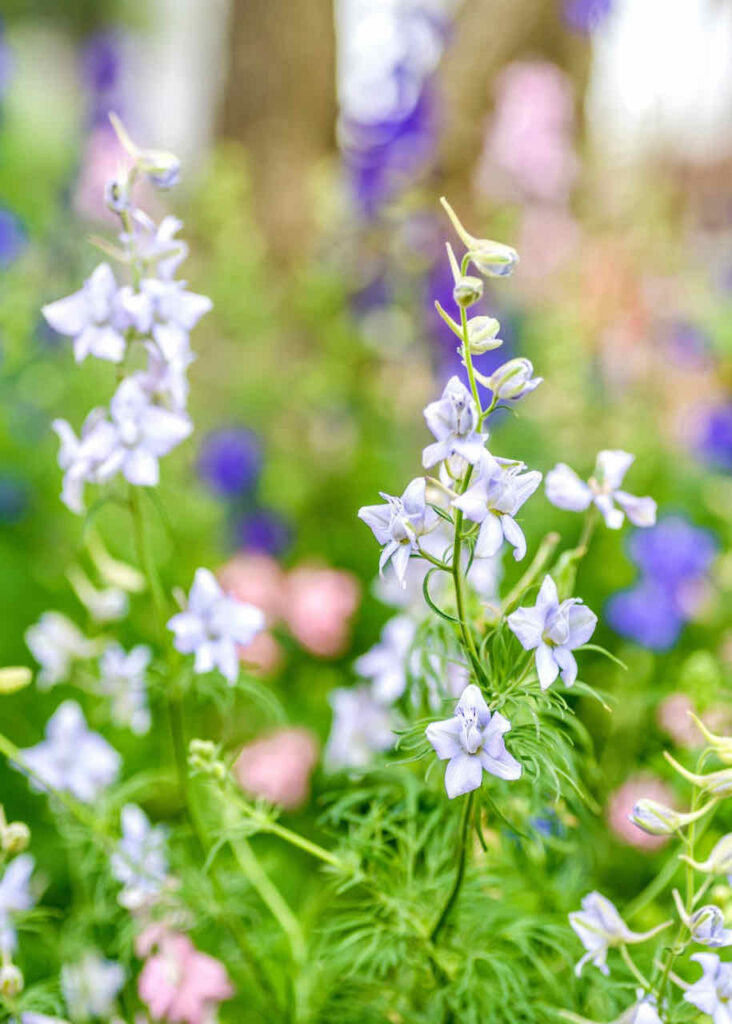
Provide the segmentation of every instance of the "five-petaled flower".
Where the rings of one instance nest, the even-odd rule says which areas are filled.
[[[436,439],[435,443],[428,445],[423,452],[423,467],[429,468],[448,459],[452,468],[457,468],[454,461],[461,460],[474,465],[480,458],[484,447],[485,436],[480,433],[478,409],[470,393],[457,376],[452,376],[446,385],[441,398],[427,405],[423,413],[429,429]],[[455,476],[461,475],[458,471]]]
[[[553,683],[559,674],[566,685],[571,686],[577,679],[577,663],[572,651],[586,643],[593,634],[598,617],[577,598],[570,598],[560,602],[555,582],[550,576],[546,576],[539,592],[536,604],[533,608],[521,607],[507,617],[508,625],[525,650],[535,650],[536,667],[541,688],[546,689]]]
[[[463,494],[452,502],[453,506],[461,510],[468,519],[481,524],[475,548],[475,557],[492,557],[498,553],[504,538],[513,546],[516,560],[522,559],[526,552],[526,542],[523,532],[514,517],[528,498],[535,492],[543,476],[539,471],[521,472],[526,467],[521,463],[501,464],[485,450],[481,457],[479,478]]]
[[[445,788],[450,799],[480,788],[483,771],[505,780],[516,780],[522,775],[522,765],[507,751],[503,737],[512,727],[507,719],[497,712],[491,713],[478,686],[470,683],[464,690],[457,704],[454,717],[427,725],[426,736],[440,760],[448,760],[445,776]]]
[[[186,610],[173,616],[167,625],[175,634],[174,646],[183,654],[195,653],[194,669],[198,673],[207,673],[217,668],[232,685],[236,681],[239,671],[239,647],[246,647],[265,626],[265,617],[262,611],[251,604],[240,602],[224,593],[212,572],[200,567],[195,574]]]
[[[572,511],[584,511],[593,503],[599,509],[609,529],[618,529],[622,526],[625,514],[633,524],[639,527],[650,527],[656,523],[656,503],[651,497],[636,497],[620,489],[621,484],[634,459],[633,455],[621,450],[603,450],[598,453],[593,476],[585,483],[566,463],[560,463],[547,474],[545,484],[547,498],[553,504],[560,508]]]
[[[357,514],[372,530],[377,540],[383,547],[379,563],[380,574],[390,559],[401,586],[405,587],[405,576],[410,556],[419,552],[419,538],[434,529],[439,523],[439,515],[426,503],[426,480],[421,477],[411,481],[400,498],[380,492],[385,504],[362,507]]]
[[[696,953],[689,958],[701,966],[703,973],[701,978],[685,990],[683,1000],[712,1017],[714,1024],[732,1024],[732,963],[722,962],[717,954],[709,953]]]

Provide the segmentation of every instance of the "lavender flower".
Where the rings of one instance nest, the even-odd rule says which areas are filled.
[[[616,0],[564,0],[564,19],[569,28],[580,34],[590,34],[604,22],[612,12]]]
[[[81,434],[78,439],[71,427],[65,420],[57,419],[52,422],[52,427],[58,436],[60,441],[58,464],[64,473],[62,486],[61,501],[75,514],[84,514],[84,489],[86,484],[100,482],[99,470],[112,453],[117,442],[117,434],[114,427],[107,419],[104,409],[94,409],[86,418],[82,427]]]
[[[711,1015],[715,1024],[732,1024],[732,963],[721,962],[719,955],[711,953],[696,953],[689,958],[702,966],[702,977],[684,992],[683,999],[704,1013]]]
[[[560,463],[547,474],[545,486],[548,500],[558,507],[573,511],[585,511],[593,502],[600,511],[609,529],[618,529],[622,526],[625,513],[633,524],[640,527],[653,526],[656,520],[656,502],[650,497],[639,498],[619,489],[623,479],[635,456],[621,450],[604,450],[598,453],[594,474],[586,484],[567,464]]]
[[[479,432],[478,411],[469,391],[457,376],[452,376],[446,385],[440,400],[431,403],[423,410],[427,426],[438,442],[425,447],[423,454],[423,467],[429,468],[440,462],[447,460],[462,460],[473,465],[480,459],[484,446],[485,437]]]
[[[189,333],[203,316],[213,308],[210,298],[185,290],[185,282],[153,278],[143,280],[141,287],[142,294],[148,301],[147,313],[149,320],[142,327],[150,331],[163,356],[169,360],[187,350],[189,345]]]
[[[118,993],[125,983],[125,972],[121,965],[115,961],[107,960],[95,951],[87,951],[77,963],[64,965],[61,970],[61,986],[70,1016],[76,1021],[84,1021],[101,1018],[108,1019],[114,1012]]]
[[[94,802],[104,789],[116,780],[121,766],[121,758],[101,735],[88,730],[83,713],[77,702],[68,700],[62,703],[46,725],[46,739],[35,746],[21,751],[23,761],[22,770],[27,766],[31,774],[31,787],[37,790],[49,789],[69,793],[84,803]]]
[[[697,447],[698,453],[705,462],[723,472],[732,472],[732,403],[728,402],[724,404],[716,405],[705,412],[702,421]]]
[[[532,608],[521,607],[507,617],[508,625],[525,650],[535,650],[536,666],[541,688],[546,689],[553,683],[559,674],[566,685],[571,686],[577,678],[577,664],[572,651],[586,643],[593,634],[598,617],[582,603],[580,599],[572,598],[559,602],[556,585],[550,576],[546,576],[539,592],[536,605]]]
[[[325,761],[329,768],[362,768],[369,764],[375,754],[389,749],[394,745],[393,717],[387,708],[376,700],[368,686],[350,688],[336,688],[328,695],[333,712],[332,726],[325,752]]]
[[[111,698],[111,717],[116,724],[127,726],[136,734],[140,735],[149,732],[151,720],[147,699],[145,679],[146,671],[151,659],[151,650],[143,645],[136,646],[127,653],[120,644],[111,643],[105,649],[100,660],[100,692]]]
[[[608,949],[615,947],[644,941],[666,927],[668,922],[646,933],[635,933],[630,930],[623,920],[612,902],[598,892],[594,891],[583,898],[580,911],[570,912],[569,923],[587,951],[575,967],[575,974],[579,977],[585,964],[590,961],[605,975],[610,974],[606,961]]]
[[[207,569],[199,568],[195,574],[187,609],[171,618],[167,625],[175,634],[174,646],[184,654],[195,653],[194,670],[198,673],[207,673],[217,668],[232,685],[239,675],[238,645],[246,647],[265,626],[264,612],[252,605],[240,602],[225,594],[213,574]]]
[[[262,459],[259,441],[253,432],[243,427],[234,427],[215,431],[206,436],[202,443],[197,466],[199,475],[215,494],[227,498],[235,497],[253,488],[256,483],[261,467]]]
[[[123,359],[126,345],[124,331],[129,325],[129,317],[125,315],[124,300],[126,293],[120,294],[111,266],[103,262],[94,271],[80,290],[67,297],[46,305],[42,309],[43,315],[50,326],[59,333],[74,339],[74,353],[76,361],[80,363],[90,354],[101,359],[119,363]]]
[[[609,599],[605,608],[605,618],[613,630],[649,650],[662,651],[671,649],[677,641],[683,628],[685,619],[672,593],[663,585],[653,580],[642,580],[631,588],[618,592]]]
[[[273,555],[281,554],[290,544],[292,536],[292,531],[286,520],[271,510],[260,509],[244,515],[233,525],[234,538],[237,545],[247,550],[267,553]]]
[[[498,711],[491,714],[478,686],[470,683],[464,690],[457,704],[455,715],[450,719],[429,724],[425,733],[439,759],[449,761],[445,773],[445,789],[450,799],[479,788],[481,784],[483,770],[504,780],[516,780],[522,775],[522,766],[507,750],[502,736],[511,729],[510,723]]]
[[[58,612],[43,612],[38,622],[26,630],[25,641],[32,655],[41,666],[37,681],[40,688],[47,689],[59,683],[68,681],[73,662],[78,659],[87,659],[96,653],[96,644],[86,638],[70,619]]]
[[[399,615],[389,620],[383,628],[380,641],[355,661],[354,667],[359,676],[371,681],[372,694],[379,703],[389,704],[400,698],[404,694],[407,684],[408,657],[413,644],[416,627],[412,619],[405,615]]]
[[[30,889],[30,881],[35,863],[34,858],[28,854],[21,854],[9,862],[0,881],[0,951],[4,958],[15,950],[17,943],[17,935],[12,915],[31,909],[35,902]]]
[[[705,905],[694,912],[689,918],[689,930],[695,942],[711,948],[720,948],[732,945],[732,931],[725,928],[724,914],[716,905]]]
[[[697,527],[681,516],[668,516],[651,528],[633,532],[628,541],[628,548],[631,558],[644,575],[671,589],[676,590],[690,581],[697,580],[707,572],[718,550],[718,541],[711,531]]]
[[[426,483],[424,478],[417,478],[411,481],[401,497],[394,497],[381,492],[386,504],[362,507],[357,514],[372,530],[377,540],[383,547],[379,563],[380,573],[391,560],[401,586],[405,586],[405,576],[410,556],[419,552],[419,538],[435,528],[439,522],[439,516],[426,504]]]
[[[172,216],[165,216],[158,226],[143,210],[135,209],[131,215],[132,231],[121,233],[120,238],[122,242],[129,251],[133,252],[145,269],[145,277],[154,276],[164,281],[172,280],[180,265],[188,256],[188,245],[183,241],[175,237],[183,226],[180,220]]]
[[[461,510],[468,519],[481,524],[475,547],[475,555],[480,558],[495,556],[500,549],[504,538],[513,546],[515,560],[521,560],[526,552],[526,542],[523,532],[514,517],[528,498],[534,493],[542,479],[542,473],[535,471],[523,473],[524,465],[520,463],[502,465],[484,449],[480,463],[480,474],[477,481],[469,487],[465,493],[453,501],[452,505]]]
[[[122,837],[110,862],[111,873],[123,887],[118,897],[120,904],[133,911],[138,910],[154,901],[159,894],[167,878],[168,868],[166,849],[168,831],[162,826],[153,826],[143,811],[133,803],[123,806],[121,817]]]

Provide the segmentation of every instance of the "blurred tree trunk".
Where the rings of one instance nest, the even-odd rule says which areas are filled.
[[[249,153],[253,177],[256,213],[277,256],[290,260],[307,240],[310,225],[309,172],[326,155],[335,150],[336,91],[335,72],[335,32],[332,0],[232,0],[229,67],[221,118],[221,131],[225,136],[243,142]]]

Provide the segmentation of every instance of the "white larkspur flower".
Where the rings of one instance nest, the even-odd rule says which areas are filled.
[[[172,360],[189,350],[189,333],[204,315],[212,309],[213,305],[209,298],[186,290],[185,282],[150,278],[142,281],[141,286],[142,293],[148,297],[150,304],[151,321],[149,329],[165,360]]]
[[[507,719],[497,712],[491,713],[478,686],[470,683],[464,690],[455,709],[455,715],[449,719],[432,723],[427,728],[425,734],[440,759],[448,761],[445,776],[446,793],[450,799],[481,787],[483,770],[504,780],[517,780],[522,774],[522,766],[506,749],[503,735],[512,728]]]
[[[59,683],[67,682],[74,661],[93,657],[96,652],[96,644],[85,637],[72,621],[59,612],[50,611],[42,614],[38,622],[28,628],[25,634],[25,641],[32,655],[41,667],[37,680],[40,688],[47,689]]]
[[[141,808],[133,804],[123,806],[121,816],[122,836],[111,859],[110,865],[113,876],[124,886],[118,898],[121,905],[135,911],[155,901],[166,881],[168,873],[166,846],[169,831],[163,826],[153,826]]]
[[[683,1000],[712,1017],[714,1024],[732,1024],[732,963],[722,962],[717,954],[709,953],[697,953],[689,958],[702,966],[702,977],[684,991]]]
[[[546,689],[553,683],[559,674],[566,685],[571,686],[577,679],[577,664],[572,651],[586,643],[593,634],[598,617],[577,598],[569,598],[560,603],[556,586],[551,576],[546,576],[539,592],[536,605],[532,608],[522,607],[510,614],[507,619],[508,625],[525,650],[535,650],[536,666],[541,688]]]
[[[423,450],[423,467],[428,468],[446,460],[464,459],[467,463],[474,464],[479,460],[484,449],[485,437],[479,431],[479,419],[477,407],[469,391],[457,376],[453,376],[447,383],[440,399],[427,405],[423,412],[428,428],[437,441]]]
[[[199,568],[195,574],[186,610],[176,615],[168,623],[168,628],[175,633],[174,647],[184,654],[195,654],[194,668],[197,673],[207,673],[217,668],[232,685],[239,675],[238,647],[248,645],[265,626],[265,617],[262,611],[251,604],[240,602],[225,593],[212,573],[204,568]]]
[[[373,695],[380,703],[389,704],[400,698],[406,690],[409,654],[411,650],[416,630],[415,622],[407,615],[400,615],[388,620],[382,631],[380,641],[355,661],[354,668],[360,677],[370,680]]]
[[[197,358],[190,349],[182,349],[167,360],[153,342],[147,344],[148,360],[146,369],[135,374],[135,378],[145,393],[152,399],[160,399],[163,405],[178,413],[185,413],[189,393],[188,368]]]
[[[146,266],[146,276],[154,276],[162,280],[172,280],[181,263],[188,257],[188,244],[175,237],[183,226],[180,220],[172,216],[165,216],[158,225],[142,210],[136,209],[132,214],[132,232],[119,235],[121,240],[133,257],[141,261]]]
[[[52,427],[60,441],[58,465],[64,472],[61,499],[70,511],[80,515],[84,512],[84,489],[86,484],[99,482],[99,470],[113,452],[117,443],[117,433],[114,427],[106,418],[105,409],[94,409],[85,419],[79,439],[68,422],[62,419],[53,420]]]
[[[102,736],[88,729],[83,713],[77,702],[69,700],[62,703],[48,722],[44,740],[32,747],[21,750],[23,764],[19,770],[29,769],[31,787],[37,790],[49,789],[70,793],[82,802],[91,803],[118,777],[121,765],[121,757]]]
[[[125,971],[119,963],[105,958],[96,951],[87,951],[77,963],[63,965],[61,972],[61,986],[70,1016],[76,1021],[87,1021],[93,1019],[108,1019],[114,1012],[118,994],[125,982]]]
[[[112,269],[107,263],[101,263],[84,283],[80,290],[66,297],[44,306],[42,312],[49,325],[57,332],[74,339],[74,354],[77,362],[81,362],[90,354],[98,358],[119,363],[124,357],[126,344],[124,333],[125,322],[119,299],[118,289]]]
[[[334,714],[331,729],[325,752],[325,763],[331,769],[365,767],[371,762],[375,754],[390,749],[394,744],[393,719],[389,709],[375,699],[368,685],[349,688],[335,688],[328,697]]]
[[[143,645],[134,646],[128,653],[120,644],[112,643],[105,648],[100,660],[100,692],[111,699],[111,717],[116,724],[126,726],[139,735],[147,733],[150,727],[151,719],[147,701],[147,695],[145,678],[147,669],[151,659],[151,650]]]
[[[372,530],[379,544],[383,546],[379,564],[380,573],[390,560],[400,583],[404,587],[407,568],[411,554],[419,552],[419,538],[428,533],[440,523],[439,515],[426,504],[426,480],[421,477],[411,481],[401,497],[390,496],[382,492],[385,504],[362,507],[357,514]]]
[[[35,863],[34,858],[29,854],[21,854],[10,861],[4,871],[0,884],[0,953],[11,954],[16,949],[17,938],[13,915],[31,909],[35,902],[30,887],[30,881]]]
[[[609,529],[618,529],[622,526],[625,514],[636,527],[650,527],[656,523],[656,502],[650,497],[636,497],[620,489],[624,477],[634,460],[634,456],[622,450],[602,450],[598,454],[593,475],[586,483],[566,464],[560,463],[546,475],[545,487],[548,500],[559,508],[572,511],[585,511],[593,502],[601,513]]]
[[[608,949],[623,945],[638,943],[650,938],[668,926],[667,922],[645,933],[635,933],[628,928],[612,902],[595,890],[583,898],[580,910],[569,913],[569,923],[587,951],[575,967],[575,974],[579,977],[585,964],[590,961],[605,975],[610,974],[606,961]]]
[[[513,547],[516,560],[522,559],[526,552],[526,542],[523,532],[514,517],[528,498],[534,493],[542,479],[542,474],[537,471],[523,472],[523,464],[502,465],[485,450],[481,456],[479,478],[458,498],[452,501],[452,505],[461,510],[468,519],[481,524],[475,548],[475,555],[480,558],[490,558],[498,553],[505,538]]]
[[[122,381],[110,403],[111,419],[116,431],[115,447],[97,470],[97,478],[102,481],[109,480],[119,472],[133,485],[144,486],[156,486],[159,481],[159,458],[166,455],[191,434],[193,425],[188,417],[154,404],[135,378],[131,377]]]

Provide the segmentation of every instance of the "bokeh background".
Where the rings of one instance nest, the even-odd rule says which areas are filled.
[[[96,526],[113,556],[134,560],[126,521],[107,508],[85,527],[60,504],[53,417],[80,418],[113,385],[108,365],[75,367],[67,344],[42,323],[40,306],[73,290],[95,264],[88,236],[110,237],[114,227],[100,197],[121,155],[106,113],[117,110],[136,139],[180,154],[185,178],[177,192],[148,197],[157,215],[171,209],[184,220],[192,254],[184,276],[216,305],[193,339],[198,358],[191,371],[194,438],[166,462],[155,545],[166,584],[187,587],[196,565],[221,566],[234,590],[268,608],[271,629],[252,656],[292,722],[307,726],[322,749],[330,729],[329,691],[355,683],[354,660],[374,644],[394,609],[373,584],[378,550],[355,512],[382,490],[398,494],[417,471],[426,436],[421,411],[458,365],[454,342],[432,308],[435,297],[448,304],[452,285],[443,250],[450,233],[437,201],[445,193],[473,233],[514,244],[522,256],[517,275],[486,292],[482,308],[502,321],[505,348],[480,358],[483,373],[510,355],[527,355],[546,382],[516,414],[494,416],[492,449],[545,472],[562,459],[587,476],[598,448],[625,448],[638,456],[627,488],[659,500],[659,527],[642,534],[602,532],[579,573],[578,590],[602,619],[597,638],[628,666],[586,656],[585,675],[615,709],[579,702],[600,766],[587,785],[595,810],[585,855],[593,881],[613,898],[653,877],[657,845],[624,820],[636,794],[668,793],[661,750],[699,745],[689,708],[720,729],[732,727],[732,520],[732,5],[722,0],[442,0],[3,0],[0,45],[0,664],[30,664],[24,632],[47,609],[63,610],[91,634],[104,632],[87,585],[94,585]],[[239,697],[224,709],[202,702],[195,728],[232,749],[272,728],[271,707]],[[3,769],[3,797],[10,814],[32,821],[39,860],[52,867],[54,825],[22,779]],[[5,700],[7,729],[21,747],[35,743],[60,694],[31,690]],[[537,496],[524,510],[530,546],[554,528],[571,544],[581,524]],[[169,757],[165,738],[125,734],[114,739],[129,766],[148,767]],[[145,638],[151,627],[133,605],[128,639]],[[304,819],[316,813],[323,772],[318,767]],[[536,835],[572,826],[559,809]]]

